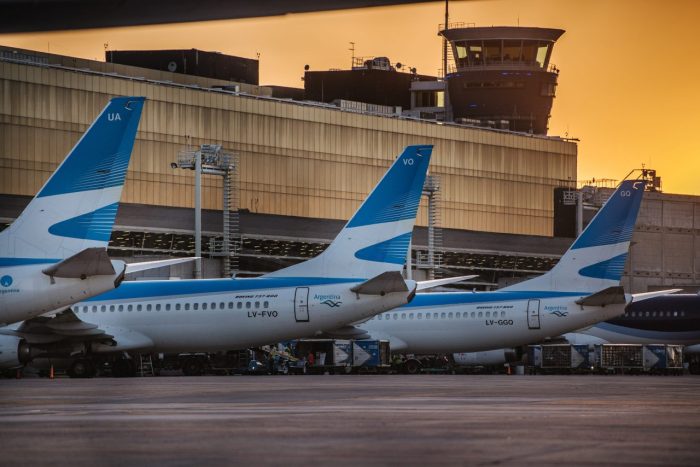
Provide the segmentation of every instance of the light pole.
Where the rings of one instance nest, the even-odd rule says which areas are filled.
[[[198,258],[195,260],[194,271],[195,279],[202,279],[201,256],[202,252],[201,249],[201,186],[202,164],[202,156],[201,151],[196,151],[194,156],[195,160],[195,256]]]
[[[171,163],[171,168],[195,170],[195,255],[199,258],[195,261],[194,272],[194,277],[198,279],[202,278],[201,257],[201,234],[202,230],[201,221],[201,180],[202,174],[223,176],[223,213],[224,217],[223,228],[223,240],[220,251],[210,252],[214,256],[224,256],[223,276],[231,276],[231,257],[236,251],[235,244],[232,249],[231,235],[232,225],[237,226],[237,219],[231,219],[238,214],[230,212],[237,210],[237,205],[232,207],[237,197],[232,196],[233,186],[232,176],[237,169],[237,161],[234,155],[224,152],[221,145],[204,144],[197,150],[188,148],[179,152],[177,162]]]

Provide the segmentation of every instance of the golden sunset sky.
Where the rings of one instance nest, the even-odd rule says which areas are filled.
[[[664,192],[700,195],[700,106],[700,39],[697,30],[700,13],[700,2],[692,0],[479,0],[450,2],[450,21],[472,23],[478,26],[514,25],[559,28],[567,30],[555,46],[552,61],[561,71],[550,123],[550,134],[580,138],[578,179],[605,178],[621,179],[633,168],[655,168],[662,177]],[[260,53],[260,83],[302,87],[303,67],[307,63],[313,71],[349,67],[351,62],[350,42],[355,42],[356,56],[383,56],[418,69],[419,73],[435,75],[441,66],[441,41],[437,35],[438,24],[444,22],[444,6],[440,3],[282,16],[267,18],[63,32],[0,35],[0,44],[73,56],[103,60],[105,43],[110,50],[194,48],[253,58]]]

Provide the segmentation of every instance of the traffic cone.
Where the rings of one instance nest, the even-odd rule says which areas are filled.
[[[50,379],[54,379],[54,367],[52,364],[50,367],[49,377]]]

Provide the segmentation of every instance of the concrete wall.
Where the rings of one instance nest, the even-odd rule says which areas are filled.
[[[695,291],[700,285],[700,252],[698,238],[700,227],[700,197],[657,193],[646,193],[642,205],[632,241],[633,243],[625,270],[626,274],[623,280],[626,289],[634,293],[673,287],[687,287],[689,291]]]

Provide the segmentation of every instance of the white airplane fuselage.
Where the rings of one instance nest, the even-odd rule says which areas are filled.
[[[120,261],[113,261],[114,269],[119,272],[112,275],[89,276],[84,279],[76,278],[51,278],[41,271],[51,264],[28,265],[0,268],[0,325],[21,321],[71,305],[77,302],[113,289],[118,285],[120,277],[124,269],[124,263]]]
[[[527,293],[531,298],[514,298],[516,292],[483,292],[459,293],[418,294],[410,304],[382,314],[361,325],[374,339],[389,339],[392,350],[407,353],[446,353],[483,351],[532,343],[620,315],[624,312],[624,304],[599,307],[578,305],[574,302],[588,294],[570,293]]]
[[[256,279],[222,279],[187,281],[126,282],[112,292],[72,307],[81,320],[96,325],[116,337],[117,346],[98,346],[92,351],[143,350],[158,352],[180,352],[233,350],[305,336],[312,336],[319,332],[342,326],[350,322],[364,319],[407,302],[411,292],[392,292],[383,296],[357,294],[349,290],[361,280],[290,278],[260,278]]]

